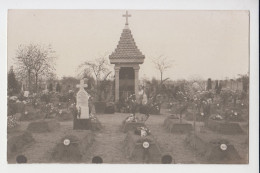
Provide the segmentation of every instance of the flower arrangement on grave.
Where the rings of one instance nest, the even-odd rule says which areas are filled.
[[[152,97],[151,99],[152,101],[150,102],[152,103],[148,104],[149,112],[149,114],[159,114],[160,112],[161,102],[155,101],[152,100]]]
[[[91,113],[89,114],[91,122],[97,122],[98,120],[96,116],[93,114]]]
[[[224,119],[221,115],[217,114],[212,116],[211,115],[210,119],[215,120],[223,120]]]
[[[137,122],[137,120],[132,113],[131,115],[130,113],[130,117],[129,115],[125,120],[125,122]]]
[[[39,99],[37,95],[36,96],[32,96],[31,101],[32,106],[36,109],[37,107],[38,109],[39,103]]]
[[[137,127],[135,131],[136,136],[137,135],[140,135],[141,137],[145,137],[151,134],[151,132],[149,128],[143,126],[141,127]]]
[[[46,105],[42,107],[42,110],[45,114],[45,118],[48,118],[52,115],[56,116],[58,114],[62,115],[60,114],[62,114],[62,110],[60,113],[60,110],[55,107],[54,106],[52,103],[50,103],[46,104]]]
[[[149,102],[145,105],[145,106],[141,104],[143,103],[138,103],[135,98],[135,94],[131,95],[130,96],[127,100],[127,104],[131,113],[125,120],[125,122],[145,122],[149,118],[151,110],[155,107],[153,106],[157,106],[158,105],[154,105]],[[138,109],[141,114],[145,114],[145,116],[140,117],[136,117],[136,112],[138,111]]]
[[[12,96],[8,97],[8,100],[11,102],[15,102],[19,99],[18,98],[17,96]]]
[[[148,118],[150,114],[159,114],[160,112],[162,101],[162,95],[158,94],[157,96],[150,96],[148,99],[145,93],[145,95],[146,99],[142,98],[141,97],[141,102],[139,106],[139,112],[146,115],[147,117],[148,115],[147,119]],[[147,104],[144,104],[145,103]]]
[[[233,110],[227,110],[225,114],[225,119],[228,121],[241,121],[243,119],[240,112],[238,111],[240,110],[235,110],[231,109]]]

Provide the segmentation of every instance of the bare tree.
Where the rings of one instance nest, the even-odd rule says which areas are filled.
[[[160,56],[154,59],[152,59],[152,60],[154,64],[156,69],[158,69],[160,73],[160,76],[161,86],[164,80],[163,79],[163,75],[167,69],[171,68],[173,64],[173,61],[168,59],[168,58],[162,55],[160,55]],[[167,80],[166,78],[165,80]]]
[[[30,92],[31,90],[31,84],[32,76],[34,76],[36,93],[38,88],[38,83],[39,77],[45,76],[52,72],[54,69],[54,61],[55,57],[53,55],[54,51],[52,49],[50,45],[46,47],[47,46],[35,44],[30,44],[28,45],[20,45],[17,50],[15,59],[17,70],[21,77],[26,77],[28,80],[28,88]]]
[[[80,75],[81,76],[87,76],[94,77],[95,79],[96,91],[97,95],[100,90],[100,88],[101,82],[107,79],[111,73],[110,67],[106,57],[106,55],[105,55],[98,58],[93,61],[87,61],[79,65]]]
[[[20,76],[18,77],[23,78],[27,77],[26,78],[28,79],[28,88],[30,92],[31,90],[31,80],[33,65],[33,54],[34,46],[32,45],[26,46],[20,45],[17,50],[16,53],[15,62],[16,60],[17,71]]]
[[[54,65],[54,61],[55,57],[53,55],[54,51],[52,49],[50,45],[48,47],[37,45],[36,44],[35,51],[35,57],[33,66],[33,70],[35,77],[35,85],[36,93],[38,90],[38,82],[39,76],[47,76],[55,74],[52,72],[55,70]]]
[[[90,75],[94,77],[96,81],[97,85],[99,81],[103,79],[102,78],[106,77],[108,73],[110,74],[111,72],[109,70],[109,65],[107,59],[106,60],[105,56],[101,56],[103,57],[98,58],[93,61],[87,61],[83,63],[79,66],[80,71],[81,74],[89,76]]]

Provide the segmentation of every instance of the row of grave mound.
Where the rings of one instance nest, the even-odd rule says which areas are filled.
[[[92,145],[94,141],[94,135],[92,131],[88,130],[87,129],[86,134],[83,138],[80,138],[74,135],[67,135],[62,138],[56,145],[53,149],[51,153],[51,161],[57,163],[83,163],[83,156],[89,149]]]
[[[150,163],[159,163],[162,155],[158,144],[152,135],[149,135],[145,137],[141,137],[139,134],[135,134],[134,130],[139,127],[146,127],[144,122],[129,122],[123,121],[122,126],[123,132],[128,132],[124,141],[124,149],[125,149],[127,158],[137,161],[143,161],[147,157]],[[81,153],[87,150],[87,148],[91,146],[94,140],[93,134],[91,133],[84,138],[79,140],[76,136],[69,135],[62,138],[60,142],[56,146],[53,150],[52,157],[54,162],[61,163],[82,162],[82,155]],[[225,143],[228,147],[228,152],[223,152],[216,148],[216,142],[205,142],[197,136],[188,135],[186,142],[196,150],[198,150],[201,155],[205,155],[212,163],[218,163],[220,159],[222,161],[224,159],[230,159],[232,164],[234,160],[233,158],[240,158],[239,155],[236,155],[235,148],[230,144]],[[31,132],[35,132],[39,133],[44,132],[50,132],[55,130],[59,128],[59,123],[55,120],[45,120],[33,122],[29,124],[27,130]],[[175,130],[182,133],[185,128],[192,129],[192,125],[186,126],[185,124],[183,127],[179,126],[179,119],[171,117],[167,117],[164,122],[164,124],[171,132]],[[143,146],[144,142],[148,142],[149,146],[149,150]],[[68,145],[64,144],[65,140],[70,140]],[[15,145],[10,143],[10,145],[13,148],[18,147]],[[21,137],[18,137],[17,140],[19,141]],[[10,152],[14,150],[9,148]],[[229,160],[224,160],[225,162],[229,162]],[[177,124],[177,126],[175,127],[172,126]],[[193,143],[196,143],[195,148]],[[13,142],[14,144],[14,140],[9,140]],[[81,122],[81,119],[77,120]],[[99,121],[96,122],[100,123]],[[196,147],[201,146],[203,147]],[[230,153],[232,154],[225,154]]]
[[[223,120],[214,120],[210,119],[206,121],[205,120],[205,125],[209,130],[214,131],[221,134],[227,134],[232,135],[239,134],[243,134],[244,132],[239,123],[237,122],[231,122]],[[193,130],[192,124],[184,119],[180,120],[181,119],[177,116],[175,115],[169,115],[164,121],[163,125],[169,132],[174,133],[187,133]]]
[[[230,143],[228,139],[224,138],[217,138],[209,137],[211,138],[206,138],[200,134],[189,133],[186,138],[184,143],[200,156],[204,158],[206,161],[206,163],[217,164],[239,164],[243,163],[243,164],[247,163],[246,159],[242,159],[233,144]]]
[[[85,131],[85,135],[83,138],[75,135],[67,135],[60,139],[53,149],[51,149],[49,162],[52,163],[81,163],[85,162],[82,160],[83,156],[89,149],[92,145],[94,141],[94,135],[92,131]],[[21,162],[27,162],[27,158],[23,155],[25,148],[31,145],[35,142],[35,140],[30,132],[26,131],[24,131],[17,135],[13,136],[9,139],[8,140],[7,158],[9,163],[13,163],[13,162],[12,158],[16,156],[17,156],[17,161],[19,164],[19,158]]]
[[[125,154],[127,158],[136,162],[155,163],[160,163],[161,161],[162,154],[161,152],[158,144],[154,137],[151,134],[145,137],[141,137],[140,135],[134,134],[136,133],[132,131],[128,131],[126,136],[124,140],[124,148]]]
[[[213,131],[223,134],[227,134],[231,135],[238,134],[243,134],[244,132],[241,127],[239,123],[233,122],[221,121],[213,120],[209,119],[206,124],[206,127]]]
[[[163,154],[160,148],[159,144],[155,138],[151,133],[149,129],[145,124],[145,121],[142,121],[142,117],[140,117],[131,121],[127,121],[130,116],[123,120],[120,130],[124,133],[126,133],[126,135],[123,144],[123,148],[126,158],[135,163],[156,163],[171,164],[173,159],[172,158],[171,154],[167,153]],[[142,133],[142,130],[145,130],[145,134]]]

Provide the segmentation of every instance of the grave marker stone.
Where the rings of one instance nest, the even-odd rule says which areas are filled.
[[[78,110],[80,111],[80,115],[79,119],[89,119],[89,108],[88,104],[89,94],[85,91],[84,87],[87,87],[87,84],[84,84],[84,80],[83,79],[81,80],[79,85],[76,86],[79,88],[80,88],[77,94],[77,105],[76,105]]]

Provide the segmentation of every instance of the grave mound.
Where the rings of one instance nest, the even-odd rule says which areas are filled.
[[[193,135],[195,134],[190,133],[185,140],[185,143],[190,147],[195,150],[198,154],[205,158],[209,163],[214,164],[236,164],[241,163],[243,162],[237,151],[233,145],[228,142],[230,141],[223,139],[216,139],[212,140],[204,138],[200,135],[199,134]]]
[[[243,132],[243,131],[240,125],[238,124],[240,123],[230,122],[214,120],[209,119],[207,123],[206,122],[206,127],[213,131],[223,134],[233,135],[236,134],[242,134]]]
[[[160,163],[161,161],[161,155],[162,155],[158,145],[155,139],[152,135],[144,136],[146,137],[141,137],[140,135],[136,135],[134,132],[130,131],[129,131],[126,136],[125,140],[124,141],[124,150],[127,158],[128,158],[131,160],[138,162],[143,162],[145,161],[149,163]]]
[[[169,132],[174,133],[187,133],[191,131],[192,131],[193,127],[192,129],[192,124],[189,123],[184,120],[183,119],[181,123],[179,119],[180,118],[178,118],[174,116],[171,116],[167,117],[164,121],[163,125]]]
[[[59,143],[55,146],[52,152],[51,156],[54,162],[59,163],[81,163],[83,154],[88,150],[93,143],[94,141],[94,135],[89,131],[86,136],[82,139],[79,138],[79,137],[72,135],[68,135],[62,138]]]
[[[24,112],[22,112],[20,119],[20,121],[29,121],[34,120],[43,119],[45,116],[43,112],[37,109],[31,110],[26,109]]]
[[[33,143],[34,141],[34,139],[31,133],[27,131],[26,131],[11,137],[7,140],[7,154],[8,158],[12,157],[13,156],[21,153],[25,147]]]
[[[135,118],[134,118],[132,114],[131,115],[127,117],[122,121],[121,130],[125,133],[129,131],[133,131],[137,129],[139,127],[145,127],[145,121],[148,119],[149,115],[148,117],[144,114],[137,114],[136,113]]]
[[[97,117],[95,116],[91,117],[89,118],[91,119],[78,119],[74,117],[73,124],[73,129],[76,130],[90,130],[97,131],[102,129],[102,127],[101,123]]]
[[[60,123],[58,121],[54,120],[42,120],[38,121],[32,122],[28,125],[27,130],[34,133],[38,133],[51,132],[56,130],[60,127]]]

